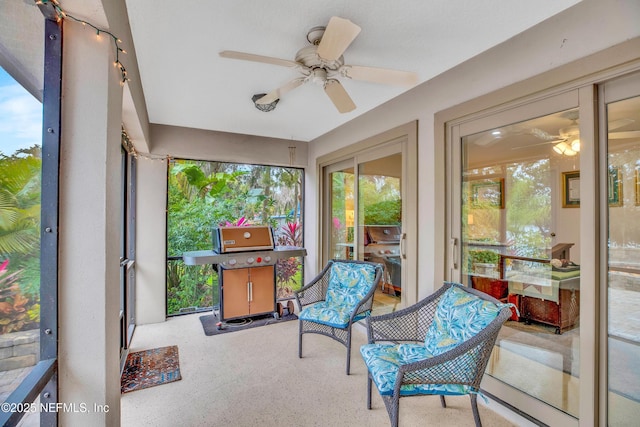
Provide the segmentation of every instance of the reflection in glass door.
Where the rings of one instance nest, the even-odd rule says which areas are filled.
[[[338,163],[327,169],[327,176],[328,200],[330,216],[330,222],[328,229],[330,229],[328,246],[330,259],[354,259],[354,231],[355,209],[354,169],[352,161]]]
[[[371,261],[379,263],[383,266],[383,281],[374,294],[373,313],[380,314],[393,311],[400,307],[403,291],[402,285],[404,253],[404,239],[402,210],[403,198],[402,178],[403,164],[402,143],[392,143],[355,156],[350,159],[325,167],[324,172],[326,193],[327,217],[325,221],[328,242],[325,257],[329,259],[350,259]]]
[[[631,420],[637,420],[640,415],[640,229],[640,96],[608,103],[606,107],[606,123],[608,135],[607,153],[608,239],[607,269],[608,301],[607,354],[608,426],[630,425]],[[634,93],[630,92],[632,85],[623,90],[623,96],[627,97],[631,94],[640,95],[637,78]]]
[[[580,269],[580,210],[579,188],[580,142],[578,109],[569,109],[552,114],[464,136],[460,139],[462,162],[460,185],[461,259],[461,281],[467,285],[514,305],[513,316],[503,327],[486,373],[500,382],[573,417],[578,417],[579,407]]]
[[[358,168],[358,232],[360,237],[358,248],[358,258],[379,263],[383,266],[383,277],[381,285],[374,296],[374,310],[376,314],[395,311],[401,300],[402,286],[402,275],[401,244],[403,239],[402,224],[402,191],[401,187],[402,165],[402,153],[396,153],[388,156],[373,159],[359,163]]]

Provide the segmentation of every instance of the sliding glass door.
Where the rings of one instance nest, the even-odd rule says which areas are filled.
[[[604,84],[601,93],[604,99],[603,126],[606,142],[606,193],[608,201],[606,209],[606,270],[606,292],[604,296],[606,317],[606,356],[607,421],[608,426],[629,425],[630,420],[637,419],[640,414],[640,203],[640,75]]]
[[[370,154],[358,156],[358,214],[357,218],[359,241],[357,258],[379,263],[383,266],[383,276],[381,285],[374,298],[376,313],[395,311],[401,303],[402,287],[402,259],[406,257],[403,247],[405,236],[402,225],[402,153],[398,144]]]
[[[406,279],[407,249],[406,218],[402,215],[406,211],[406,189],[403,184],[406,179],[406,138],[398,141],[389,142],[368,150],[364,150],[344,160],[337,161],[323,167],[324,183],[324,208],[325,247],[323,254],[323,265],[330,259],[344,259],[365,260],[380,263],[384,271],[381,285],[374,295],[374,312],[378,314],[394,311],[407,301],[411,301],[416,292],[414,286]]]
[[[548,95],[491,113],[449,124],[448,159],[451,194],[448,204],[448,277],[512,304],[513,315],[501,330],[482,387],[495,398],[521,409],[538,420],[550,425],[600,424],[614,426],[628,425],[640,416],[640,174],[640,74],[636,73],[596,85],[587,85],[555,95]]]
[[[580,177],[581,139],[578,95],[574,92],[551,98],[490,117],[453,126],[450,146],[453,195],[450,202],[451,218],[450,278],[486,293],[503,302],[513,304],[513,316],[503,327],[492,356],[483,385],[489,393],[520,408],[525,407],[535,417],[553,425],[576,425],[580,406],[580,312],[581,288]]]
[[[352,160],[342,161],[326,168],[325,172],[327,187],[328,212],[330,212],[330,223],[328,226],[328,259],[342,259],[347,260],[354,259],[354,246],[355,194],[354,165]]]

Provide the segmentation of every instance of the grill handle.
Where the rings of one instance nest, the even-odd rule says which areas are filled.
[[[251,302],[253,300],[252,289],[252,282],[250,281],[247,283],[248,287],[248,302]]]

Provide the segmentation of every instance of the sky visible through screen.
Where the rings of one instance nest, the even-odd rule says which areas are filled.
[[[42,134],[41,128],[42,124],[42,104],[0,67],[0,153],[9,156],[13,154],[19,149],[28,148],[34,145],[41,146]]]

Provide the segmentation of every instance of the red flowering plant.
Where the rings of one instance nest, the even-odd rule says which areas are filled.
[[[251,225],[248,219],[247,220],[244,216],[232,223],[232,222],[226,221],[220,225],[222,226],[231,227],[233,226],[238,227],[243,226],[247,226]]]
[[[293,257],[291,258],[278,260],[276,264],[276,276],[278,287],[278,298],[285,298],[290,297],[293,292],[294,287],[299,288],[301,284],[296,278],[300,269],[301,261],[299,257]],[[302,247],[302,225],[297,221],[284,224],[277,232],[277,237],[276,242],[277,246]]]
[[[0,266],[0,334],[24,330],[37,328],[39,316],[39,304],[32,302],[22,294],[18,281],[22,269],[10,274],[8,269],[9,261],[7,258]]]

